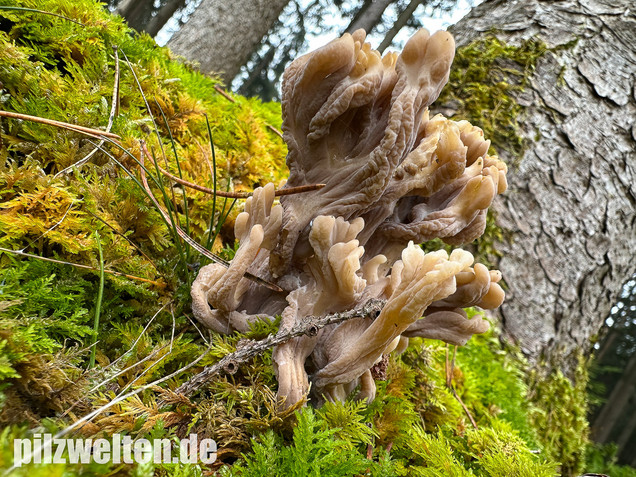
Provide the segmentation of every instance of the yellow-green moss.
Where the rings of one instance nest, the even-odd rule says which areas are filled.
[[[490,154],[501,153],[513,168],[522,157],[528,145],[528,140],[520,134],[521,126],[524,116],[524,108],[516,99],[522,92],[534,70],[537,62],[548,50],[544,43],[534,40],[522,41],[519,46],[510,45],[497,38],[493,34],[468,44],[457,49],[448,82],[432,109],[452,110],[452,119],[465,119],[483,129],[485,137],[491,141]],[[496,224],[496,214],[489,210],[485,234],[475,242],[477,259],[489,265],[493,264],[501,255],[495,244],[510,237]]]
[[[588,395],[587,391],[589,359],[585,359],[581,356],[572,381],[560,371],[553,371],[559,367],[545,362],[541,367],[535,369],[529,376],[529,389],[528,398],[532,405],[532,411],[529,415],[530,422],[535,429],[541,429],[538,439],[544,451],[545,456],[561,464],[561,475],[567,477],[579,475],[585,461],[586,448],[588,443],[589,425],[587,418],[588,408]],[[551,370],[548,375],[546,370]]]

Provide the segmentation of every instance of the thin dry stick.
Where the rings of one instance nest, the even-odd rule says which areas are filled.
[[[451,392],[460,404],[470,421],[474,428],[474,429],[478,429],[476,422],[469,411],[467,407],[463,402],[457,393],[452,383],[454,372],[454,368],[457,349],[457,346],[454,346],[454,349],[452,361],[449,364],[448,344],[446,344],[445,357],[445,363],[446,383]]]
[[[123,394],[152,369],[158,365],[162,361],[172,353],[173,346],[175,337],[174,335],[176,326],[176,321],[173,313],[172,315],[173,319],[172,333],[170,342],[160,349],[165,349],[165,347],[169,345],[169,349],[167,353],[162,356],[156,361],[143,371],[133,380],[126,385],[120,392],[118,396]],[[178,336],[180,337],[184,334],[182,333]]]
[[[135,363],[107,378],[91,388],[86,394],[89,395],[118,377],[135,368],[147,361],[154,358],[159,353],[169,345],[172,343],[167,343],[161,347],[152,351],[149,355]],[[169,302],[165,304],[156,312],[140,334],[126,352],[120,355],[117,359],[101,369],[102,374],[114,366],[133,350],[136,345],[150,326],[154,320],[165,307],[173,302]],[[73,403],[59,418],[63,418],[67,415],[79,404],[84,400],[84,398],[80,398]]]
[[[302,335],[316,336],[319,330],[327,325],[339,323],[354,318],[364,318],[369,317],[376,319],[387,301],[379,299],[370,299],[360,308],[343,312],[331,314],[321,317],[308,316],[289,330],[281,330],[275,335],[271,335],[259,341],[250,340],[241,345],[240,341],[236,351],[225,356],[217,363],[207,367],[176,389],[175,393],[187,396],[191,395],[212,379],[217,373],[224,372],[232,375],[238,370],[239,365],[270,348]]]
[[[160,212],[168,224],[173,222],[168,214],[158,202],[154,196],[148,184],[145,173],[144,162],[144,155],[151,157],[143,141],[140,141],[141,145],[140,154],[140,173],[143,186],[155,206]],[[200,253],[217,263],[229,268],[230,264],[226,261],[209,251],[195,241],[175,223],[173,223],[174,228],[182,239]],[[284,290],[276,285],[268,281],[247,272],[243,275],[249,279],[258,283],[276,292],[284,292]]]
[[[119,140],[122,138],[115,134],[97,129],[89,128],[72,124],[54,120],[18,113],[6,111],[0,111],[0,117],[6,117],[16,119],[36,122],[86,134],[87,135],[99,139],[103,136],[113,139]]]
[[[28,253],[17,250],[13,250],[0,247],[0,252],[4,252],[42,260],[60,264],[73,266],[73,267],[86,269],[94,271],[99,271],[95,267],[50,258]],[[104,273],[107,273],[127,278],[152,284],[160,288],[165,288],[165,284],[156,281],[119,272],[111,270],[104,270]]]
[[[159,171],[173,181],[185,186],[211,195],[215,194],[220,197],[240,199],[245,199],[252,196],[254,192],[235,192],[215,191],[212,189],[187,181],[176,176],[165,170],[159,166]],[[311,184],[284,189],[277,189],[275,192],[275,196],[280,196],[289,195],[306,192],[322,189],[327,184]]]
[[[217,84],[215,84],[214,89],[220,94],[228,100],[233,103],[234,103],[237,101],[233,98]]]
[[[153,322],[158,315],[169,305],[172,304],[172,300],[162,306],[153,316],[146,325],[139,335],[132,344],[127,351],[114,361],[102,369],[102,371],[105,371],[112,367],[120,361],[125,356],[132,351]],[[137,366],[148,358],[148,356],[137,363],[134,364],[101,382],[90,389],[88,393],[90,394],[120,375]]]
[[[12,7],[4,5],[0,7],[0,10],[8,10],[23,11],[37,13],[46,15],[53,16],[66,20],[79,25],[85,27],[88,26],[78,21],[60,14],[55,13],[41,10],[21,7]]]
[[[41,449],[50,449],[55,440],[60,438],[86,423],[90,421],[97,416],[119,403],[144,391],[155,387],[164,382],[169,380],[193,367],[206,356],[212,349],[210,345],[206,351],[193,361],[172,373],[153,382],[142,386],[122,396],[116,398],[106,404],[84,416],[56,434],[48,439],[44,439],[41,445]],[[7,476],[16,468],[15,464],[7,469],[3,475]],[[26,452],[25,459],[31,460],[33,456],[33,452]]]
[[[102,141],[96,146],[95,150],[103,150],[103,137],[111,138],[115,144],[121,145],[121,137],[113,133],[63,122],[53,120],[45,118],[18,113],[5,111],[0,111],[0,117],[5,117],[35,122],[62,128],[84,134]],[[275,192],[275,196],[281,196],[288,195],[316,190],[323,188],[326,184],[311,184],[287,189],[282,189]],[[180,179],[159,167],[161,172],[173,180],[189,187],[208,193],[214,193],[211,189],[192,183]],[[229,192],[216,191],[217,196],[232,198],[247,198],[252,196],[252,193]],[[77,163],[70,166],[75,167]],[[145,153],[150,157],[150,153]],[[55,176],[64,172],[62,171]]]
[[[278,129],[273,126],[269,124],[265,124],[267,125],[265,126],[277,135],[282,139],[284,140],[284,137],[282,133]]]

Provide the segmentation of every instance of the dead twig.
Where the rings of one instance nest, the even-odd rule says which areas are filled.
[[[457,393],[454,387],[452,382],[454,377],[454,368],[457,349],[457,346],[454,346],[454,350],[453,354],[452,361],[449,362],[448,344],[446,344],[445,359],[445,364],[446,384],[455,398],[459,403],[463,409],[470,421],[474,429],[478,429],[476,422],[469,411],[467,407],[463,402]]]
[[[87,135],[99,139],[103,136],[113,139],[120,140],[121,137],[113,133],[86,127],[40,117],[6,111],[0,111],[0,117],[6,117],[16,119],[36,122],[86,134]]]
[[[212,195],[216,194],[217,196],[226,198],[245,199],[252,196],[254,192],[236,192],[216,191],[210,188],[187,181],[176,176],[158,166],[159,170],[161,173],[175,182],[184,186]],[[289,195],[311,191],[318,190],[324,187],[327,184],[311,184],[284,189],[277,189],[275,192],[275,196],[280,196]]]
[[[171,218],[155,198],[149,186],[146,178],[144,162],[144,155],[151,157],[144,142],[140,141],[141,145],[140,154],[140,173],[143,186],[146,192],[167,223],[172,225],[182,239],[200,253],[215,262],[229,268],[230,264],[226,261],[211,252],[196,242],[184,231],[180,228],[178,224],[174,223]],[[249,273],[245,273],[245,277],[262,285],[276,292],[285,292],[280,287],[268,281]]]
[[[31,258],[35,258],[41,260],[65,265],[69,265],[77,268],[81,268],[93,271],[99,271],[94,267],[50,258],[24,252],[20,250],[13,250],[0,247],[0,252],[10,253]],[[162,289],[165,288],[166,284],[148,279],[127,274],[120,272],[105,269],[103,273],[108,273],[113,275],[120,276],[130,279],[144,282],[152,284]]]
[[[175,393],[189,396],[198,390],[208,382],[216,375],[222,372],[234,374],[241,364],[271,348],[301,335],[316,336],[319,330],[328,325],[335,324],[355,318],[377,318],[387,301],[379,299],[370,299],[360,308],[343,312],[330,314],[323,317],[308,316],[289,330],[281,330],[275,335],[271,335],[259,341],[247,341],[234,352],[225,356],[217,363],[207,367],[176,389]]]

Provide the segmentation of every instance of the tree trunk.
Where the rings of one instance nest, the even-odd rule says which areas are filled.
[[[620,434],[616,440],[616,445],[619,450],[618,452],[620,456],[621,451],[625,449],[628,443],[636,428],[636,412],[628,413],[629,412],[622,414],[627,420]],[[634,396],[633,391],[631,397],[633,403]],[[628,411],[628,407],[622,410],[624,411]]]
[[[623,374],[611,393],[601,412],[594,421],[592,428],[592,436],[595,442],[606,443],[610,441],[614,430],[619,420],[627,418],[626,408],[636,389],[636,353],[630,359]],[[626,436],[625,441],[629,438],[630,433]]]
[[[370,33],[376,25],[380,23],[384,12],[389,5],[396,0],[368,0],[358,12],[344,32],[352,33],[361,28]]]
[[[385,35],[380,45],[377,49],[380,53],[383,53],[385,49],[389,47],[395,37],[406,24],[414,13],[418,6],[422,4],[424,0],[411,0],[411,1],[404,11],[399,15],[396,21]]]
[[[624,284],[636,271],[636,124],[636,90],[634,84],[636,65],[636,20],[633,0],[582,0],[578,1],[496,0],[482,3],[452,29],[459,47],[494,30],[499,39],[517,46],[522,40],[536,38],[552,49],[539,59],[525,92],[515,99],[526,108],[522,134],[531,144],[518,166],[512,166],[508,174],[510,187],[496,204],[499,225],[513,233],[513,243],[501,243],[497,248],[504,254],[498,265],[510,290],[500,311],[504,332],[518,342],[525,353],[535,360],[542,356],[553,359],[574,355],[577,349],[589,350],[589,339],[598,332]],[[567,372],[575,360],[570,359],[558,365]]]
[[[206,73],[211,72],[220,73],[223,80],[227,85],[239,72],[241,67],[247,60],[276,21],[289,0],[235,0],[231,2],[223,0],[204,0],[187,21],[168,43],[169,47],[176,53],[190,60],[199,62],[201,70]]]
[[[146,23],[152,14],[153,8],[153,0],[122,0],[117,7],[116,12],[127,20],[128,25],[138,31],[142,31]]]
[[[148,33],[150,36],[155,37],[160,30],[175,13],[177,10],[185,5],[186,0],[168,0],[151,19],[144,28],[144,31]]]

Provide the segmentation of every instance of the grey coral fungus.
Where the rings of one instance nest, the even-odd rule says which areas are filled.
[[[343,399],[359,385],[359,398],[373,399],[376,390],[370,368],[399,346],[403,350],[408,337],[423,336],[463,345],[473,334],[488,330],[488,323],[478,316],[468,320],[462,308],[475,305],[487,309],[498,307],[504,299],[500,273],[474,263],[472,254],[460,249],[427,253],[414,244],[437,238],[456,245],[471,242],[485,231],[485,214],[495,195],[506,190],[506,165],[488,153],[489,141],[484,140],[482,131],[465,121],[456,122],[439,115],[429,119],[428,109],[447,80],[454,53],[454,41],[449,33],[419,31],[406,44],[401,54],[390,53],[382,57],[364,41],[366,34],[360,29],[293,61],[283,77],[283,134],[289,150],[287,161],[290,173],[286,188],[319,182],[327,185],[319,190],[284,197],[275,206],[273,186],[257,189],[234,225],[240,246],[228,269],[215,263],[202,268],[192,287],[193,311],[199,321],[220,333],[246,330],[251,319],[281,315],[281,330],[289,330],[305,319],[358,308],[373,297],[387,301],[378,317],[357,318],[320,329],[316,335],[294,338],[274,349],[273,358],[279,384],[278,395],[283,406],[290,406],[307,396],[312,382],[314,399]],[[244,278],[246,271],[276,283],[285,293],[276,293]]]

